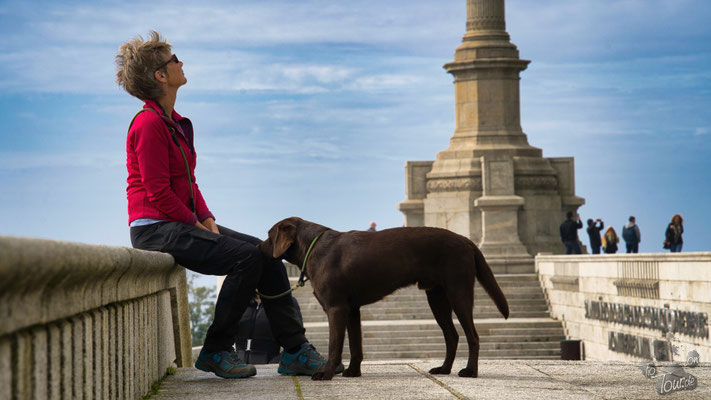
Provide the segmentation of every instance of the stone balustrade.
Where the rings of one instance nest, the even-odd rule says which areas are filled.
[[[188,366],[191,362],[189,316],[185,270],[169,255],[126,248],[0,236],[0,399],[136,399],[149,392],[152,383],[162,378],[170,366]]]
[[[545,292],[552,317],[562,320],[568,339],[582,339],[587,359],[606,360],[633,360],[656,359],[660,361],[677,361],[685,363],[688,353],[695,350],[703,363],[711,360],[711,341],[709,337],[708,316],[711,312],[711,253],[585,255],[565,256],[537,255],[536,269]]]

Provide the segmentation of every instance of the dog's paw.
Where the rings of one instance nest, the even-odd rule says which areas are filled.
[[[334,375],[333,373],[323,372],[317,372],[312,375],[311,379],[314,380],[332,380],[332,379]]]
[[[476,372],[470,369],[466,368],[463,369],[458,372],[459,377],[471,377],[475,378],[479,375]]]
[[[445,368],[443,365],[442,367],[438,367],[430,369],[429,373],[433,375],[446,375],[450,374],[451,370],[451,368]]]
[[[361,372],[360,369],[352,368],[348,367],[343,373],[343,376],[346,377],[359,377],[361,376]]]

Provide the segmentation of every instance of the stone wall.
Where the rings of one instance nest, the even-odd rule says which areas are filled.
[[[711,253],[678,253],[674,254],[637,254],[566,256],[538,255],[536,259],[536,269],[547,297],[552,317],[562,320],[568,339],[583,339],[586,358],[598,360],[642,360],[655,358],[660,361],[686,361],[687,354],[695,349],[703,363],[711,360],[708,317],[711,312]]]
[[[191,362],[189,317],[185,271],[169,255],[124,248],[0,236],[0,367],[0,399],[46,398],[69,399],[137,399],[149,391],[152,383],[162,377],[170,365],[187,366]]]

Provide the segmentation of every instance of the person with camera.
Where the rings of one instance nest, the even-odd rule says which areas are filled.
[[[587,231],[589,238],[592,254],[600,254],[601,242],[600,232],[604,227],[604,222],[599,218],[595,220],[591,219],[587,219]]]
[[[577,231],[583,227],[580,216],[578,216],[576,220],[573,212],[569,211],[566,214],[566,220],[561,224],[560,229],[561,240],[565,246],[565,254],[581,254],[581,250],[578,242],[579,242]]]

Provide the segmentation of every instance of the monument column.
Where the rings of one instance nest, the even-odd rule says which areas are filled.
[[[521,126],[520,111],[519,74],[528,67],[529,61],[520,59],[518,50],[506,31],[504,0],[467,0],[466,32],[455,52],[453,61],[443,66],[454,78],[455,108],[455,129],[446,149],[439,152],[431,166],[426,162],[408,162],[406,166],[407,198],[397,207],[405,214],[407,226],[422,225],[445,228],[469,238],[480,246],[496,273],[508,272],[519,273],[534,272],[533,256],[539,252],[561,253],[563,249],[558,230],[566,211],[575,211],[585,200],[575,195],[573,158],[544,158],[541,149],[531,146]]]
[[[453,62],[447,64],[443,67],[454,76],[455,96],[455,132],[450,141],[450,150],[467,149],[477,149],[478,153],[505,152],[511,155],[541,157],[541,150],[530,146],[521,128],[520,117],[519,73],[527,67],[529,61],[519,59],[518,51],[505,30],[504,0],[467,0],[467,29],[461,45],[456,49]]]

